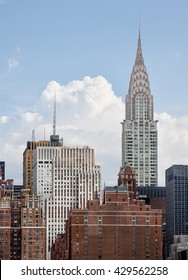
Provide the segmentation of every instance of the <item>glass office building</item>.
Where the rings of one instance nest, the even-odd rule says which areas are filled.
[[[188,235],[188,165],[174,165],[166,170],[166,238],[168,249],[171,244],[175,243],[174,242],[174,235]]]

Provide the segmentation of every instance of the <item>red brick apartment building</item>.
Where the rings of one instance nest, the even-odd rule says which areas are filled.
[[[114,260],[112,259],[127,260],[162,260],[162,213],[160,209],[151,209],[151,205],[146,205],[144,200],[138,200],[136,190],[136,178],[130,166],[127,166],[121,170],[119,175],[118,186],[114,187],[106,187],[104,191],[104,196],[102,205],[97,199],[88,201],[88,205],[87,209],[81,210],[71,210],[69,218],[67,222],[65,234],[61,237],[57,238],[56,242],[53,244],[51,253],[52,259],[89,260]]]
[[[21,190],[21,197],[14,197],[11,188],[11,184],[13,188],[13,181],[4,181],[0,180],[0,260],[45,260],[46,256],[45,254],[46,250],[46,231],[44,221],[41,214],[40,201],[39,197],[34,197],[29,190]]]

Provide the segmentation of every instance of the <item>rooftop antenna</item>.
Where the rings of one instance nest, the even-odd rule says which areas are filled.
[[[32,130],[32,141],[35,142],[35,132],[36,131]]]
[[[44,142],[45,140],[45,126],[44,128]]]
[[[53,122],[53,133],[50,137],[50,140],[53,145],[54,146],[58,146],[59,144],[59,135],[56,135],[56,93],[54,90],[54,107]]]
[[[53,123],[53,135],[56,135],[56,91],[54,91],[54,108]]]

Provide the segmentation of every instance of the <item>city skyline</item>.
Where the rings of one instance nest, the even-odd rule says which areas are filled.
[[[36,140],[48,140],[52,133],[53,117],[53,93],[57,90],[57,133],[64,138],[65,145],[88,146],[95,149],[96,163],[101,165],[102,179],[108,185],[116,184],[119,168],[121,164],[121,122],[124,117],[125,109],[125,97],[128,91],[130,77],[136,54],[140,11],[142,50],[150,81],[151,91],[154,97],[154,118],[158,120],[159,166],[159,185],[164,185],[165,175],[165,169],[174,164],[186,164],[188,160],[188,150],[187,146],[188,132],[187,125],[188,115],[186,105],[187,98],[185,82],[187,78],[186,68],[188,59],[186,30],[188,26],[186,15],[188,5],[187,1],[171,1],[152,3],[145,1],[101,1],[95,1],[88,5],[86,1],[44,1],[28,3],[17,1],[6,0],[0,2],[1,41],[0,60],[0,93],[1,103],[0,126],[0,160],[6,162],[6,177],[15,179],[15,184],[22,184],[22,160],[26,142],[31,139],[33,129],[35,130]]]

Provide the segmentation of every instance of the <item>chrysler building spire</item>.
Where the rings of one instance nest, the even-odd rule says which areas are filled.
[[[136,57],[131,76],[128,93],[126,96],[125,115],[125,119],[122,123],[122,164],[123,168],[128,163],[136,172],[137,182],[138,186],[157,186],[157,171],[158,167],[157,152],[157,122],[153,118],[153,97],[151,94],[150,85],[148,76],[142,53],[141,43],[140,28],[139,29],[138,43]]]
[[[140,30],[140,26],[139,28],[139,33],[138,42],[137,53],[136,57],[135,64],[144,64],[144,60],[142,54],[141,41]]]
[[[138,44],[136,57],[132,72],[130,81],[129,86],[129,92],[127,96],[126,97],[126,119],[139,119],[143,118],[146,119],[153,120],[153,97],[151,94],[150,85],[148,76],[142,53],[141,42],[140,33],[140,29],[139,31]],[[142,100],[143,96],[146,99],[147,107],[143,108],[144,110],[139,106],[137,105],[141,104],[140,100]]]

